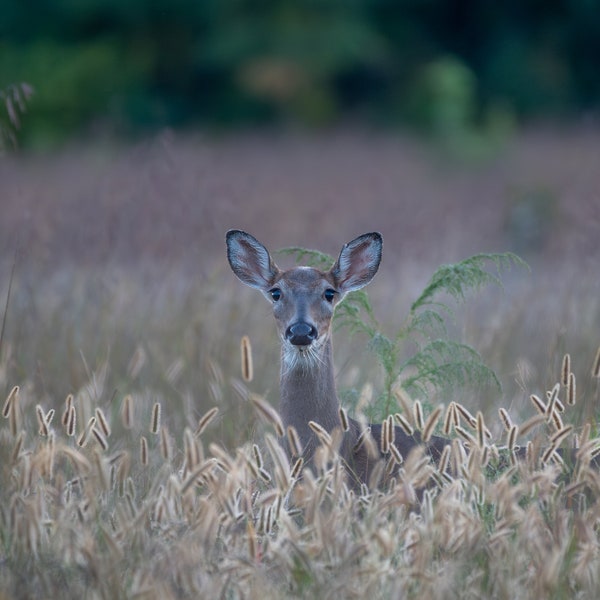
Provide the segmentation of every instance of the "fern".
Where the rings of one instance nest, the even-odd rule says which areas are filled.
[[[489,284],[493,284],[503,288],[502,282],[500,278],[500,272],[508,269],[513,265],[528,267],[526,262],[513,253],[503,253],[489,254],[483,253],[472,256],[458,263],[440,266],[436,271],[420,296],[412,305],[411,312],[415,312],[424,306],[433,304],[447,308],[445,305],[433,302],[433,298],[441,292],[449,294],[458,302],[464,301],[467,291],[479,289]],[[491,262],[496,268],[496,274],[485,270],[485,266]]]
[[[483,363],[482,359],[478,352],[470,346],[465,344],[446,339],[436,339],[428,344],[401,365],[399,369],[401,375],[406,372],[412,372],[416,374],[405,377],[401,385],[410,393],[427,396],[428,392],[427,386],[431,386],[437,390],[444,391],[458,386],[463,387],[468,384],[474,384],[483,385],[492,383],[500,390],[500,383],[493,371]]]
[[[491,385],[500,390],[500,383],[494,371],[484,364],[480,354],[469,345],[449,339],[446,324],[448,318],[454,319],[453,308],[439,298],[447,295],[457,304],[463,303],[470,291],[476,291],[489,284],[503,288],[500,273],[514,265],[528,268],[527,264],[514,253],[498,254],[478,254],[455,264],[443,265],[438,268],[421,294],[412,305],[406,320],[392,339],[382,333],[366,292],[362,290],[349,294],[337,308],[334,318],[334,326],[347,328],[352,334],[359,332],[368,335],[370,349],[375,355],[384,372],[383,391],[370,411],[370,417],[381,419],[399,408],[392,390],[398,383],[411,396],[427,399],[434,392],[442,392],[471,385]],[[294,256],[297,262],[302,262],[325,271],[335,260],[327,254],[302,248],[286,248],[282,253]],[[417,349],[410,358],[400,363],[401,352],[406,344],[411,344]],[[495,271],[485,270],[491,264]]]

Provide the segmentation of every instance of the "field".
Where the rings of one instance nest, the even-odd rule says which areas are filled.
[[[538,129],[522,133],[495,156],[466,164],[414,140],[361,131],[334,131],[321,135],[249,133],[232,138],[178,137],[168,133],[130,147],[113,147],[107,142],[67,149],[52,156],[12,156],[0,161],[0,298],[2,315],[11,285],[0,358],[0,597],[155,598],[212,597],[235,598],[325,597],[422,598],[596,598],[600,589],[600,478],[588,464],[600,447],[596,422],[600,391],[598,347],[600,343],[600,172],[597,167],[599,129]],[[448,334],[476,348],[503,386],[465,386],[421,397],[428,413],[439,404],[459,403],[465,410],[455,424],[473,438],[467,454],[454,443],[447,465],[430,465],[419,453],[406,457],[402,479],[387,490],[348,491],[332,446],[322,448],[322,468],[299,479],[279,449],[274,428],[255,409],[254,396],[277,405],[278,345],[268,304],[234,278],[225,261],[224,233],[232,227],[248,230],[272,249],[299,245],[336,255],[343,243],[363,232],[377,230],[384,236],[384,262],[368,291],[381,331],[391,336],[403,325],[411,305],[438,266],[481,252],[516,252],[531,266],[503,272],[504,291],[487,287],[453,308]],[[366,338],[340,328],[334,339],[338,386],[344,399],[375,402],[383,388],[383,376]],[[493,448],[514,443],[529,447],[528,460],[501,469]],[[246,334],[253,345],[254,378],[245,382],[240,367],[240,339]],[[566,466],[549,448],[565,450]],[[416,349],[408,343],[401,351],[406,358]],[[498,416],[501,406],[511,418],[508,424]],[[482,433],[482,418],[492,437]]]

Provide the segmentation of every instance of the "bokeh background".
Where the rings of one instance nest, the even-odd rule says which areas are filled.
[[[504,129],[514,119],[569,116],[596,111],[599,98],[600,14],[593,0],[511,1],[501,3],[461,0],[310,0],[302,3],[291,0],[153,0],[77,0],[4,1],[0,21],[0,71],[3,85],[26,81],[37,91],[21,134],[29,143],[43,145],[77,134],[142,134],[163,126],[223,128],[284,123],[316,127],[356,118],[385,127],[400,124],[446,132]]]
[[[600,11],[592,0],[541,2],[339,0],[154,0],[36,0],[4,0],[0,9],[0,313],[6,316],[0,359],[0,386],[6,390],[18,383],[50,407],[93,382],[96,396],[109,405],[133,391],[150,407],[157,396],[171,406],[171,418],[190,423],[216,402],[222,409],[220,439],[235,443],[254,426],[239,373],[239,338],[249,333],[254,347],[256,379],[247,387],[276,401],[278,349],[268,305],[234,279],[225,261],[224,234],[231,226],[248,230],[273,249],[299,244],[336,254],[343,243],[366,231],[380,230],[385,239],[384,264],[369,290],[383,330],[392,336],[437,265],[481,252],[514,251],[531,263],[531,273],[518,268],[505,275],[506,289],[483,292],[457,311],[453,334],[476,347],[501,379],[504,390],[456,390],[465,405],[494,414],[500,404],[527,415],[529,393],[542,393],[554,384],[563,352],[571,352],[582,398],[597,398],[597,385],[588,375],[600,337]],[[361,390],[368,381],[377,393],[379,372],[363,341],[340,331],[336,347],[340,388]],[[3,307],[12,280],[10,305]]]

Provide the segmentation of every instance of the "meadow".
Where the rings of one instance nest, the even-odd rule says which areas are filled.
[[[169,598],[202,597],[245,598],[315,597],[434,598],[596,598],[600,587],[598,472],[589,466],[600,448],[596,422],[600,390],[599,173],[597,167],[598,129],[538,129],[519,135],[495,156],[468,165],[412,140],[361,131],[320,134],[244,134],[232,138],[178,137],[168,132],[133,146],[115,147],[108,142],[70,148],[50,156],[11,156],[0,162],[0,303],[5,320],[0,357],[0,597]],[[271,247],[302,246],[337,254],[342,243],[365,231],[380,230],[384,238],[384,263],[368,292],[380,330],[391,336],[402,327],[411,305],[438,266],[481,252],[515,251],[531,266],[502,272],[503,290],[487,287],[456,305],[450,298],[449,335],[476,348],[503,386],[467,385],[404,400],[395,407],[416,429],[422,426],[411,402],[422,401],[426,416],[443,404],[438,429],[448,426],[450,438],[469,442],[468,451],[452,442],[446,464],[435,466],[419,453],[404,457],[402,477],[387,489],[348,490],[333,444],[323,444],[316,472],[299,472],[282,454],[274,425],[255,407],[278,402],[278,343],[268,304],[234,279],[225,260],[224,232],[230,227],[248,230]],[[338,386],[349,410],[375,404],[385,384],[367,337],[340,328],[334,338]],[[527,460],[501,466],[498,447],[528,447]],[[253,377],[242,374],[239,341],[247,335],[252,345]],[[557,450],[574,449],[573,460],[562,460]],[[407,342],[400,354],[410,357],[416,347]]]

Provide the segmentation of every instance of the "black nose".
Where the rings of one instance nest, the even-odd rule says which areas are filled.
[[[315,327],[305,322],[299,322],[293,324],[286,329],[286,339],[294,345],[301,346],[308,346],[317,338],[317,331]]]

